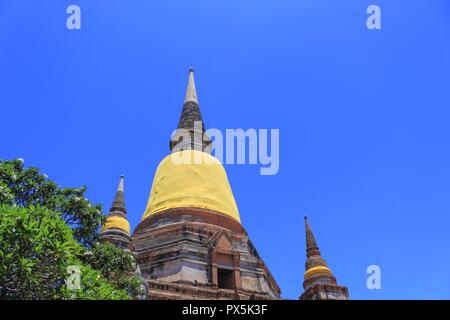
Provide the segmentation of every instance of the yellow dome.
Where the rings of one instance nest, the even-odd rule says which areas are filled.
[[[175,208],[204,208],[224,214],[240,222],[238,210],[227,177],[226,173],[221,163],[214,157],[204,152],[193,150],[185,150],[173,153],[162,160],[158,167],[153,181],[152,188],[146,210],[141,220],[143,220],[152,215],[165,210]]]
[[[113,228],[120,229],[124,231],[129,235],[130,235],[130,227],[129,223],[125,218],[118,216],[108,216],[101,230],[101,233],[103,233],[107,230]]]

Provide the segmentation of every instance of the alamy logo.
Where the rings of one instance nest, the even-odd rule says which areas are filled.
[[[380,290],[381,288],[381,268],[377,265],[370,265],[369,267],[368,265],[366,272],[370,275],[367,280],[366,283],[368,289],[371,290],[375,289]]]
[[[367,19],[366,24],[368,29],[371,30],[380,30],[381,28],[381,8],[377,5],[370,5],[367,9],[367,14],[371,14],[370,15]]]
[[[81,10],[79,6],[77,5],[71,5],[67,7],[66,12],[66,13],[70,15],[67,19],[66,21],[66,25],[69,30],[73,30],[75,29],[77,30],[81,29]]]
[[[79,290],[81,287],[81,280],[80,282],[81,276],[81,271],[79,267],[80,266],[73,265],[67,267],[67,271],[68,277],[66,280],[66,285],[69,290]]]
[[[202,151],[205,142],[205,138],[213,142],[205,150],[214,155],[214,157],[222,163],[229,164],[241,164],[260,165],[260,175],[274,175],[278,173],[279,169],[279,129],[255,129],[251,128],[246,130],[242,129],[226,129],[224,134],[221,130],[213,128],[206,130],[203,134],[201,121],[194,121],[193,135],[190,130],[184,129],[176,129],[172,136],[172,141],[175,145],[172,151],[172,161],[177,164],[185,164],[191,162],[195,164],[209,162],[208,158],[199,156],[193,159],[189,156],[182,157],[175,151],[180,151],[192,149]]]

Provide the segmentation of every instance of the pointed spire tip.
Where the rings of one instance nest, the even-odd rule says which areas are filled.
[[[122,212],[123,214],[127,214],[126,213],[124,198],[124,175],[122,174],[121,173],[117,189],[112,205],[110,209],[110,213],[113,212]]]
[[[184,102],[193,102],[198,104],[197,94],[196,91],[194,77],[194,70],[192,66],[192,64],[189,70],[188,83],[186,91],[185,100]]]
[[[123,192],[124,190],[124,177],[123,173],[120,177],[119,181],[119,185],[118,186],[117,191],[119,191]]]

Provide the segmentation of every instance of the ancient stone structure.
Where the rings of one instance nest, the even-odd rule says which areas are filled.
[[[100,238],[103,241],[108,241],[116,245],[117,247],[125,249],[130,249],[131,240],[130,235],[130,226],[128,221],[126,218],[126,210],[124,198],[124,177],[123,174],[120,178],[119,184],[114,200],[105,223],[102,228]]]
[[[137,260],[141,274],[148,284],[148,299],[280,299],[281,291],[265,263],[261,258],[241,223],[238,209],[223,166],[211,153],[211,141],[206,134],[198,102],[194,79],[194,70],[190,68],[186,96],[177,130],[170,142],[171,153],[161,161],[155,174],[147,207],[139,224],[131,237],[123,197],[123,176],[121,178],[115,200],[101,232],[101,240],[110,241],[123,248],[131,248]],[[321,257],[311,232],[307,224],[308,252],[307,270],[305,274],[305,291],[301,299],[349,298],[345,288],[337,286],[334,278]]]
[[[348,288],[337,285],[336,280],[331,271],[322,257],[307,219],[305,216],[306,238],[306,246],[307,259],[305,266],[306,271],[304,275],[304,292],[300,297],[301,300],[349,300]]]
[[[118,188],[112,205],[107,218],[100,233],[100,241],[105,242],[109,242],[122,249],[132,253],[135,257],[134,249],[131,243],[129,223],[126,218],[126,210],[124,196],[124,176],[121,174]],[[148,284],[147,279],[143,278],[141,273],[139,264],[136,264],[134,268],[133,276],[137,277],[141,283],[138,298],[142,300],[146,299],[148,296]]]
[[[151,297],[161,299],[188,298],[231,299],[271,299],[279,297],[280,291],[272,276],[249,239],[247,234],[241,225],[227,216],[207,209],[189,208],[174,208],[166,211],[162,214],[151,216],[142,222],[135,230],[133,241],[136,250],[143,275],[149,279]]]
[[[194,79],[194,71],[192,67],[189,70],[188,86],[187,87],[185,99],[179,123],[176,131],[170,142],[170,150],[174,152],[182,150],[190,150],[190,149],[202,151],[210,153],[211,147],[211,142],[209,138],[205,133],[205,128],[199,106]]]

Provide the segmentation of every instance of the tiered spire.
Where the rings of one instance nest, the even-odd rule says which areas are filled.
[[[199,106],[195,84],[194,75],[194,70],[191,65],[189,70],[188,81],[184,103],[181,115],[176,132],[175,133],[170,142],[170,148],[172,152],[184,150],[196,150],[210,153],[211,145],[211,141],[205,133],[205,128]]]
[[[130,227],[129,223],[126,218],[126,210],[124,198],[124,177],[125,176],[121,175],[116,193],[111,207],[109,211],[108,216],[104,224],[100,233],[100,240],[108,241],[120,247],[124,248],[128,248],[131,240],[130,237]]]
[[[110,213],[116,212],[120,212],[126,215],[126,209],[124,199],[124,175],[121,175],[120,178],[119,183],[114,200],[112,204],[112,206],[110,210]]]
[[[305,291],[301,296],[300,299],[306,300],[329,299],[348,299],[348,292],[347,288],[337,285],[336,280],[324,259],[322,257],[318,246],[308,221],[308,219],[305,215],[306,241],[306,253],[307,259],[305,265],[305,269],[303,286]]]
[[[198,101],[195,84],[194,77],[194,70],[192,66],[189,69],[188,84],[184,103],[191,102],[193,102],[197,104],[198,106]]]
[[[306,236],[306,246],[307,260],[305,266],[307,271],[314,267],[318,266],[322,266],[328,268],[326,262],[322,257],[318,246],[309,224],[307,216],[304,217],[305,220]]]

